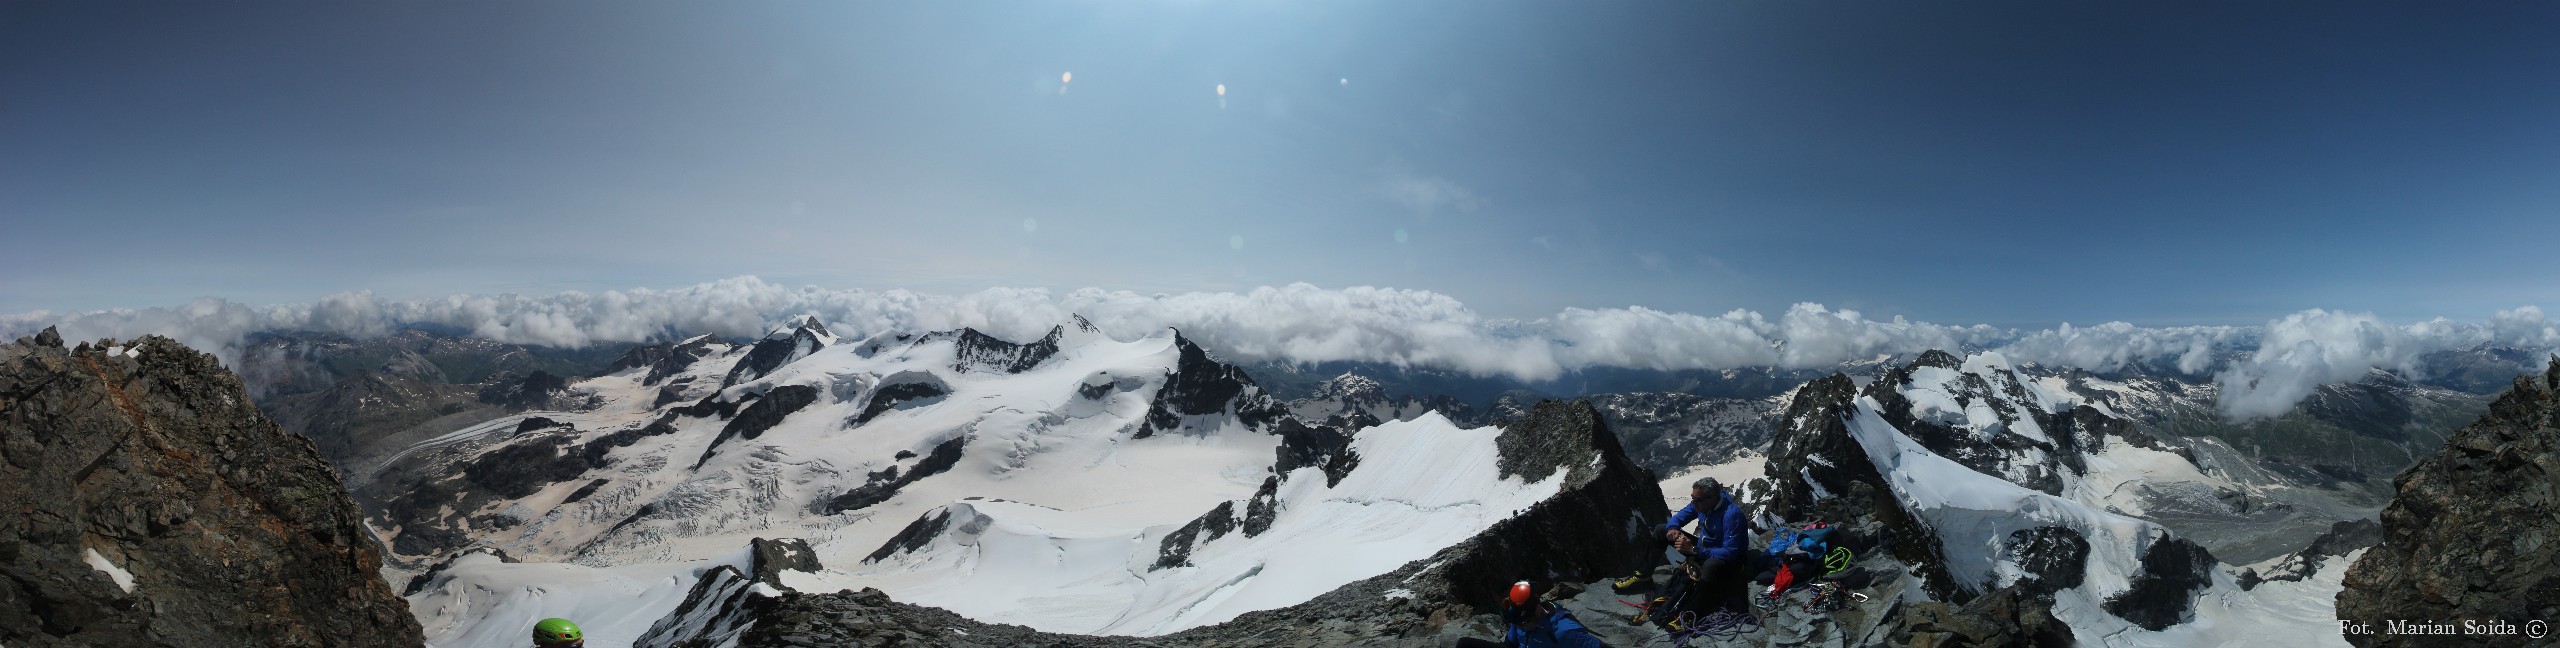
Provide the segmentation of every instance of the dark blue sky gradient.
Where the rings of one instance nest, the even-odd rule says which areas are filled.
[[[153,3],[32,1],[0,4],[0,237],[0,312],[164,305],[208,295],[264,304],[365,288],[390,297],[682,285],[747,273],[790,283],[957,292],[992,286],[1224,291],[1297,281],[1435,289],[1493,316],[1537,317],[1568,306],[1779,312],[1796,300],[1951,324],[2248,324],[2311,307],[2478,320],[2499,307],[2560,304],[2560,5],[2541,3],[2164,2],[1180,3]]]

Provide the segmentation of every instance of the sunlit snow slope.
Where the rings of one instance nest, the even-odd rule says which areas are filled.
[[[1143,519],[1055,509],[1019,502],[975,500],[947,505],[943,532],[920,547],[845,571],[792,582],[820,592],[860,585],[879,587],[907,601],[1054,632],[1153,635],[1228,620],[1241,613],[1299,603],[1346,583],[1387,572],[1458,542],[1556,493],[1562,472],[1535,484],[1498,475],[1494,428],[1461,429],[1434,413],[1362,430],[1350,443],[1360,465],[1335,484],[1316,466],[1293,469],[1276,490],[1276,512],[1265,529],[1239,529],[1198,543],[1182,565],[1161,565],[1164,539],[1177,525],[1142,526]]]
[[[775,583],[820,591],[870,587],[986,620],[1068,632],[1156,634],[1291,604],[1432,554],[1554,493],[1557,485],[1497,476],[1492,428],[1464,429],[1435,414],[1355,434],[1301,426],[1245,376],[1169,330],[1123,343],[1078,319],[1031,343],[1011,343],[968,330],[841,339],[813,321],[799,322],[743,347],[697,337],[645,363],[571,386],[599,405],[583,412],[524,412],[421,444],[388,468],[384,499],[400,499],[376,522],[418,564],[464,545],[502,549],[525,564],[466,557],[411,596],[434,646],[511,646],[521,626],[550,613],[607,614],[615,630],[597,632],[591,646],[625,645],[712,568],[732,562],[751,538],[807,537],[827,571]],[[1202,532],[1203,511],[1226,512],[1226,529]],[[948,531],[918,526],[942,518]]]

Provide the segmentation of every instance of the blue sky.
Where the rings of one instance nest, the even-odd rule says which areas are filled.
[[[249,303],[302,302],[353,289],[394,297],[678,286],[750,273],[778,283],[962,293],[995,285],[1188,293],[1303,282],[1433,290],[1493,317],[1537,317],[1567,306],[1780,312],[1796,301],[1951,323],[2255,324],[2306,308],[2352,309],[2404,321],[2560,301],[2560,6],[2532,3],[1876,3],[1872,2],[950,3],[150,3],[35,1],[0,9],[0,313],[169,305],[208,295]]]

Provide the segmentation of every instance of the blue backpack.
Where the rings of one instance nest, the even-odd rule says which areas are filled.
[[[1776,532],[1766,548],[1767,555],[1782,562],[1791,554],[1809,555],[1819,559],[1829,552],[1828,538],[1835,527],[1825,523],[1813,523],[1801,528],[1791,526],[1783,527]]]

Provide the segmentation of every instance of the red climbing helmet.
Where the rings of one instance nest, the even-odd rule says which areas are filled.
[[[1510,589],[1507,600],[1512,607],[1523,607],[1529,604],[1532,598],[1532,585],[1526,580],[1514,582]]]

